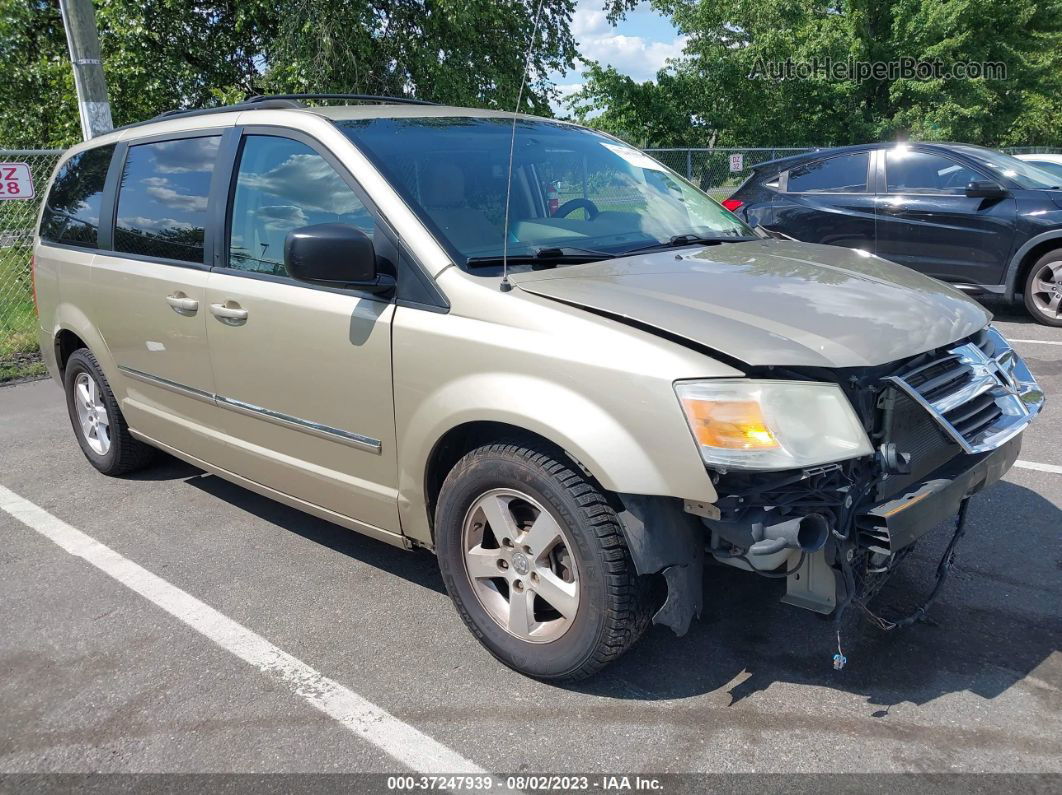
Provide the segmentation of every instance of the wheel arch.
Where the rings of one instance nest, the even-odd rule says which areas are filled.
[[[54,335],[53,342],[56,364],[61,378],[65,372],[66,364],[70,357],[76,350],[90,347],[76,333],[66,328],[60,328]]]
[[[471,420],[452,427],[441,436],[432,447],[424,472],[424,499],[428,522],[434,544],[434,515],[439,494],[446,477],[460,459],[469,452],[486,445],[510,440],[543,447],[554,455],[566,460],[599,486],[601,482],[576,457],[552,440],[536,432],[515,424],[493,420]],[[616,511],[622,508],[611,491],[602,487],[602,492],[612,498]]]
[[[51,333],[52,349],[58,376],[62,378],[66,362],[74,351],[82,347],[89,349],[96,358],[99,365],[112,385],[112,389],[116,389],[116,367],[107,344],[98,330],[81,308],[71,303],[63,301],[56,308]]]
[[[1013,257],[1009,266],[1005,283],[1007,297],[1013,299],[1020,300],[1023,293],[1025,280],[1032,265],[1041,257],[1050,251],[1062,249],[1062,229],[1040,234],[1026,242]]]

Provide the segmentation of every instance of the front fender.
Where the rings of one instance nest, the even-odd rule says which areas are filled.
[[[466,423],[487,421],[501,423],[535,433],[563,449],[610,491],[715,501],[716,494],[672,394],[667,396],[667,407],[674,415],[667,422],[642,419],[635,425],[643,435],[632,432],[632,418],[618,416],[614,409],[600,405],[571,387],[540,377],[510,373],[479,373],[463,376],[442,385],[419,401],[419,407],[403,421],[404,432],[399,441],[399,497],[404,533],[420,541],[430,544],[431,536],[424,489],[426,467],[433,450],[446,433]],[[656,413],[647,399],[641,409],[648,416]]]

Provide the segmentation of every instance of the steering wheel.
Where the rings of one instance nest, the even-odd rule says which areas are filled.
[[[600,211],[594,202],[585,198],[576,198],[565,202],[553,213],[553,217],[560,218],[568,215],[575,210],[580,208],[584,209],[587,220],[593,220],[599,215]]]

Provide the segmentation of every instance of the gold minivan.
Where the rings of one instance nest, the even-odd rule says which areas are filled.
[[[400,547],[433,549],[458,612],[478,639],[502,662],[537,678],[572,679],[589,675],[630,648],[652,620],[683,634],[701,610],[705,583],[719,564],[786,581],[785,602],[836,617],[869,599],[923,534],[965,508],[967,497],[999,479],[1017,457],[1021,433],[1044,402],[1032,375],[980,306],[946,285],[862,251],[779,240],[743,222],[651,157],[613,137],[561,121],[386,98],[350,97],[347,104],[306,104],[322,97],[285,95],[215,109],[173,113],[96,138],[65,153],[49,186],[33,254],[42,351],[51,373],[64,387],[73,428],[86,457],[102,473],[119,476],[148,465],[158,449],[286,504]]]

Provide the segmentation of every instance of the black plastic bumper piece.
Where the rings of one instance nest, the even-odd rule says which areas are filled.
[[[698,519],[683,510],[682,501],[672,498],[625,494],[620,494],[625,510],[620,513],[620,521],[638,575],[662,574],[667,584],[666,601],[653,617],[653,623],[668,626],[679,636],[685,635],[693,618],[701,615],[703,596],[704,533]]]
[[[993,451],[977,456],[959,456],[932,473],[931,477],[904,490],[903,495],[885,500],[857,516],[857,526],[861,543],[872,550],[888,554],[904,548],[945,520],[957,513],[963,500],[998,481],[1012,466],[1020,451],[1021,439],[1020,435]]]

